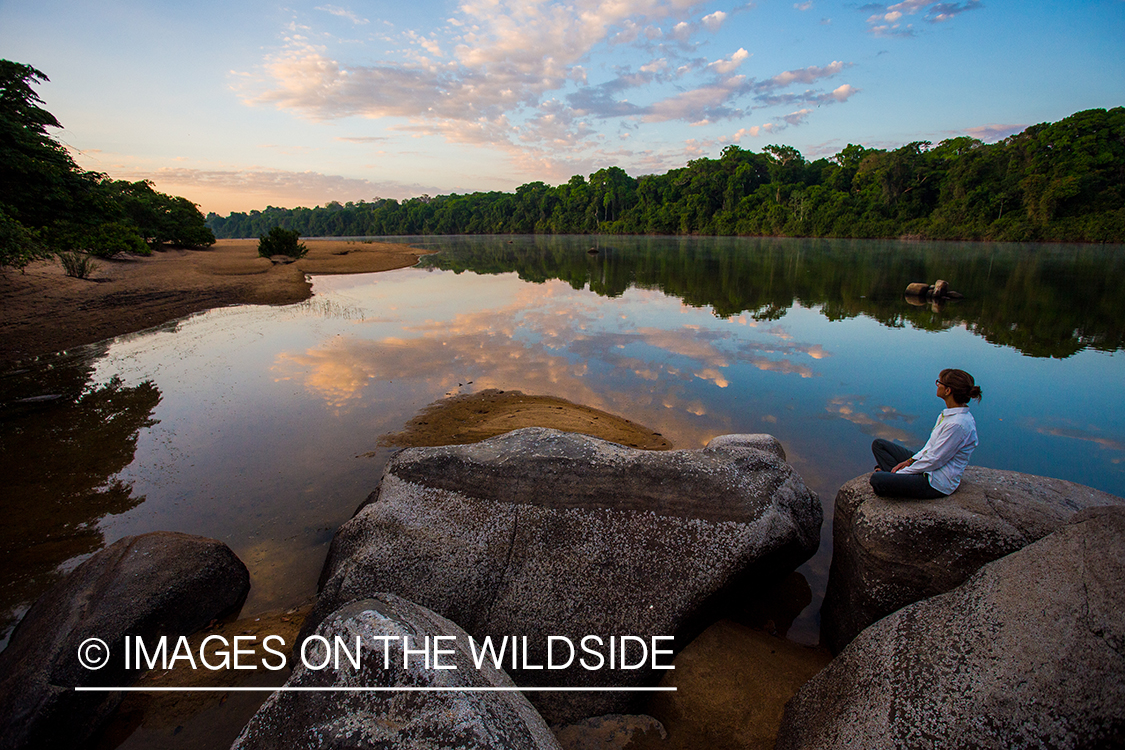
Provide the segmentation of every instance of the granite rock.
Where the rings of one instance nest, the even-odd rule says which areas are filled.
[[[139,670],[125,670],[124,647],[125,635],[140,636],[148,643],[161,636],[188,635],[241,605],[250,587],[248,569],[226,545],[215,540],[173,532],[156,532],[122,539],[93,555],[37,600],[17,626],[0,662],[0,747],[74,747],[91,737],[121,701],[121,692],[75,692],[76,687],[126,686],[139,676]],[[108,663],[97,669],[84,668],[79,660],[79,647],[92,637],[102,640],[110,652]],[[96,649],[85,652],[92,657],[100,653]]]
[[[543,664],[548,636],[566,636],[577,645],[586,635],[640,637],[675,636],[657,646],[677,650],[755,587],[775,582],[813,554],[818,544],[822,513],[818,498],[776,453],[739,445],[661,452],[636,450],[586,436],[530,427],[472,445],[408,449],[393,457],[369,502],[335,535],[322,576],[322,592],[303,633],[309,633],[328,612],[378,591],[391,591],[453,620],[474,637],[527,636],[530,664]],[[536,692],[530,698],[550,723],[568,723],[592,716],[636,712],[635,694],[604,692]],[[637,669],[507,670],[519,685],[592,687],[656,685],[663,672],[648,665]]]
[[[390,594],[383,594],[349,604],[325,618],[315,634],[326,641],[311,641],[306,660],[299,660],[285,687],[307,690],[273,692],[232,745],[233,750],[276,748],[307,750],[323,748],[382,748],[386,750],[435,750],[440,747],[473,750],[560,750],[556,738],[520,691],[475,691],[471,688],[513,688],[510,677],[486,661],[477,669],[467,633],[448,620],[427,609]],[[334,644],[338,638],[360,657],[358,670],[347,657],[322,669],[309,668],[325,663],[330,654],[324,643]],[[429,655],[412,653],[404,667],[403,642],[413,651],[429,648]],[[432,688],[428,692],[391,690],[386,688]],[[442,653],[427,661],[436,649],[435,637]],[[346,688],[384,688],[380,691],[350,690]]]
[[[903,608],[867,628],[787,704],[777,750],[916,748],[1105,748],[1125,746],[1125,508],[1101,507],[1077,513],[1068,525],[1018,551],[984,566],[959,588]]]
[[[865,474],[846,483],[837,493],[833,526],[833,556],[822,616],[822,641],[836,654],[864,628],[906,605],[954,589],[986,563],[1012,553],[1056,530],[1081,509],[1102,506],[1125,506],[1125,499],[1073,482],[1013,472],[969,466],[957,491],[948,497],[932,500],[899,499],[875,496]]]

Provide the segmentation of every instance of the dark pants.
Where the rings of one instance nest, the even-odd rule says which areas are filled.
[[[946,496],[931,487],[924,474],[901,474],[890,471],[898,464],[912,457],[916,452],[897,444],[880,438],[872,442],[872,451],[880,470],[874,472],[870,478],[871,487],[876,494],[881,496],[926,499],[934,499]]]

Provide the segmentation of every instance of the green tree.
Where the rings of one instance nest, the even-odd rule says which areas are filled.
[[[37,83],[49,80],[46,75],[31,66],[0,59],[0,207],[10,219],[28,229],[44,227],[56,217],[70,213],[79,170],[63,147],[48,135],[47,128],[61,127],[56,118],[39,105],[42,101],[32,87]]]
[[[299,241],[300,234],[294,230],[289,230],[279,227],[273,227],[270,231],[259,238],[258,252],[260,257],[269,257],[277,255],[282,255],[297,258],[304,257],[308,251],[307,247]]]
[[[33,260],[49,257],[50,253],[43,246],[29,229],[11,217],[0,206],[0,267],[10,267],[21,269]]]
[[[166,241],[179,246],[198,247],[214,244],[215,238],[198,208],[187,199],[158,193],[149,182],[114,181],[101,174],[80,169],[64,147],[50,136],[47,129],[62,127],[56,118],[44,108],[33,86],[49,80],[44,73],[28,65],[0,59],[0,265],[21,266],[49,251],[79,250],[106,258],[124,252],[146,254]]]

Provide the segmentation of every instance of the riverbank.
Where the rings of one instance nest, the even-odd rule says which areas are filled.
[[[305,274],[341,274],[377,272],[412,266],[424,252],[404,244],[323,240],[306,241],[308,256],[290,264],[276,264],[257,255],[257,240],[222,240],[204,250],[166,249],[147,257],[131,256],[97,261],[97,267],[86,281],[66,276],[56,258],[31,264],[22,273],[9,269],[0,273],[0,370],[10,368],[20,361],[156,326],[199,311],[240,304],[291,304],[311,297],[311,286]]]

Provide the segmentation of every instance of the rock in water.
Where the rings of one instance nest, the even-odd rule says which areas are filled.
[[[188,635],[239,606],[251,588],[246,567],[225,544],[215,540],[173,532],[157,532],[122,539],[92,556],[36,601],[16,628],[8,647],[0,656],[0,748],[77,747],[96,731],[121,701],[121,693],[75,692],[75,686],[126,686],[141,674],[137,669],[125,670],[124,645],[125,635],[140,636],[150,645],[159,636]],[[79,646],[91,637],[101,639],[108,647],[111,659],[99,669],[88,669],[79,662]]]
[[[836,654],[864,628],[906,605],[954,589],[984,564],[1024,547],[1063,525],[1079,510],[1096,506],[1125,505],[1125,499],[1076,483],[1021,473],[969,466],[957,491],[948,497],[935,500],[911,500],[876,497],[865,474],[846,483],[837,494],[833,527],[833,556],[822,616],[822,641]]]
[[[931,288],[928,284],[921,282],[915,282],[907,285],[905,292],[906,295],[911,296],[926,296]]]
[[[718,616],[725,596],[744,596],[748,586],[776,581],[814,554],[823,513],[818,498],[777,454],[759,449],[777,442],[754,435],[698,450],[655,452],[630,449],[592,437],[530,427],[472,445],[408,449],[393,457],[369,502],[335,535],[322,576],[322,592],[302,634],[309,634],[329,612],[379,591],[390,591],[452,619],[478,640],[486,636],[527,638],[528,665],[544,665],[549,636],[568,636],[576,646],[587,634],[601,637],[605,668],[553,670],[508,669],[518,685],[601,687],[656,685],[664,672],[652,668],[652,656],[641,669],[609,669],[609,636],[673,636],[677,640],[658,642],[659,648],[678,650]],[[592,716],[632,712],[637,694],[605,692],[535,692],[529,697],[550,723],[568,723]]]
[[[232,750],[252,750],[260,748],[384,748],[428,750],[432,748],[461,748],[469,750],[560,750],[554,735],[522,694],[514,691],[475,692],[458,688],[510,688],[514,686],[507,674],[486,662],[477,670],[469,645],[468,635],[453,623],[427,609],[390,594],[383,594],[347,605],[324,619],[315,634],[334,644],[339,637],[354,654],[357,637],[362,647],[358,670],[343,656],[340,668],[311,669],[300,659],[285,687],[309,690],[275,692],[259,709],[232,746]],[[420,650],[437,636],[442,637],[440,664],[451,669],[434,669],[422,655],[411,656],[409,666],[404,668],[403,640],[407,637],[410,648]],[[321,641],[308,648],[308,664],[318,666],[332,657]],[[454,688],[429,692],[339,690],[340,688]]]
[[[957,589],[897,611],[863,631],[827,668],[802,687],[787,706],[776,749],[807,750],[943,747],[954,748],[1105,748],[1125,746],[1125,508],[1083,510],[1066,526],[1019,551],[988,564]]]

